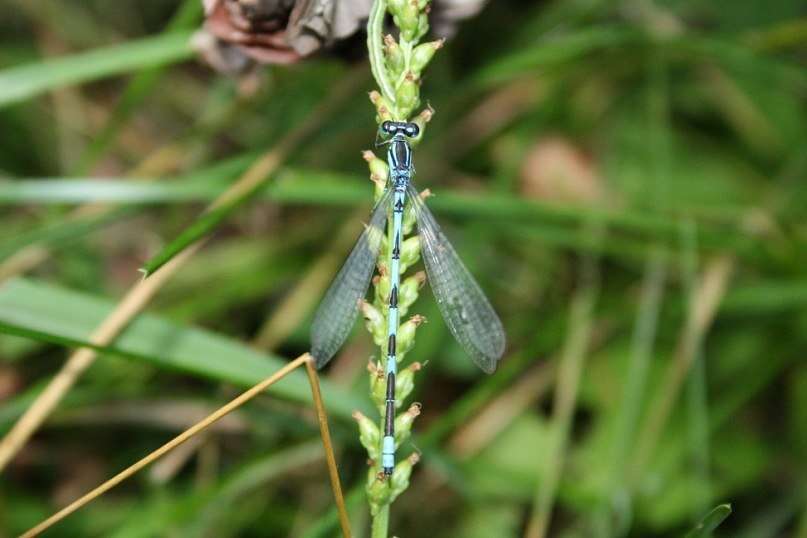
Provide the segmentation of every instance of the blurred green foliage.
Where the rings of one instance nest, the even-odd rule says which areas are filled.
[[[417,306],[431,321],[422,328],[411,359],[427,363],[416,397],[425,405],[411,443],[424,454],[409,491],[396,503],[391,526],[398,536],[520,537],[551,466],[561,464],[558,490],[552,501],[550,536],[698,536],[697,523],[721,537],[807,537],[807,218],[807,109],[807,14],[798,1],[720,3],[707,1],[496,0],[460,28],[431,66],[420,93],[438,111],[416,155],[419,186],[437,193],[430,203],[502,316],[511,344],[497,374],[481,377],[451,340],[427,292]],[[330,55],[262,71],[257,91],[194,62],[186,40],[200,16],[196,2],[8,1],[0,25],[0,332],[0,432],[5,432],[64,360],[67,348],[81,342],[139,275],[136,269],[198,219],[203,204],[218,195],[256,159],[304,121],[341,81],[355,84],[355,95],[321,113],[320,127],[297,148],[260,196],[220,223],[208,243],[159,294],[149,312],[104,352],[44,427],[0,476],[0,536],[18,534],[144,454],[287,359],[306,350],[309,318],[332,273],[348,249],[333,232],[373,198],[359,151],[371,145],[376,127],[365,95],[372,85],[360,37]],[[197,445],[140,474],[55,527],[48,536],[334,536],[336,522],[304,380],[298,375],[241,411],[232,427],[215,429]],[[366,467],[349,412],[367,406],[364,367],[373,346],[361,332],[325,376],[326,396],[357,537],[368,525],[361,489]],[[566,444],[560,456],[553,451],[555,384],[568,337],[577,322],[590,326]],[[268,349],[251,349],[249,344],[278,310],[295,324]],[[599,283],[582,321],[569,313],[571,303],[589,289],[581,267],[595,259]],[[75,205],[110,203],[108,211],[75,213]],[[294,295],[295,287],[317,268],[326,278],[307,278],[308,294]],[[602,228],[602,239],[591,240],[591,224]]]

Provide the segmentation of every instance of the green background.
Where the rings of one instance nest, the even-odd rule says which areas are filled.
[[[553,506],[550,536],[683,536],[716,505],[730,502],[733,512],[714,534],[748,538],[807,536],[807,218],[807,69],[807,14],[797,1],[494,1],[478,16],[463,23],[426,71],[421,94],[437,111],[415,156],[418,186],[435,192],[430,205],[501,316],[508,334],[508,353],[494,377],[477,372],[448,334],[427,287],[411,311],[428,317],[409,358],[428,363],[418,375],[414,398],[425,406],[403,453],[423,452],[409,489],[393,506],[391,527],[399,537],[521,537],[536,497],[558,475],[557,493],[539,501]],[[66,359],[140,277],[138,269],[200,218],[203,209],[259,157],[312,115],[319,124],[254,199],[225,215],[202,250],[161,290],[147,310],[85,374],[38,433],[0,476],[0,536],[16,535],[142,456],[306,349],[311,312],[360,229],[373,193],[360,151],[371,146],[376,126],[366,92],[373,88],[360,37],[297,65],[261,69],[257,86],[216,74],[196,60],[187,40],[202,19],[197,2],[5,0],[0,21],[0,298],[0,432],[4,433]],[[173,454],[62,522],[46,536],[182,536],[307,537],[336,535],[335,515],[305,378],[300,372],[244,408],[184,453]],[[356,536],[366,536],[365,457],[350,412],[372,413],[367,397],[366,360],[376,350],[360,329],[323,377],[325,396]],[[110,204],[102,215],[75,217],[72,208],[92,202]],[[44,256],[24,271],[8,269],[21,251]],[[564,404],[571,411],[563,421],[552,417]]]

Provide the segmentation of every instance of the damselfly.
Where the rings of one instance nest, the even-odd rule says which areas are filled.
[[[391,474],[394,466],[395,377],[397,372],[396,339],[398,328],[398,291],[400,283],[400,253],[404,212],[408,198],[415,213],[426,272],[441,313],[453,335],[473,361],[486,373],[493,373],[505,347],[505,335],[501,322],[477,283],[462,263],[411,182],[414,172],[410,140],[419,134],[419,127],[413,123],[385,121],[378,132],[388,143],[387,159],[389,167],[389,180],[383,194],[373,209],[369,223],[327,292],[314,317],[311,335],[311,351],[319,368],[327,363],[343,344],[355,323],[361,300],[366,294],[383,239],[389,211],[393,214],[389,266],[391,283],[388,301],[388,336],[386,366],[386,402],[384,432],[382,443],[382,466],[385,474]]]

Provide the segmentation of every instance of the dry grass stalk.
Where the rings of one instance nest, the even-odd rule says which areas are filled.
[[[711,326],[724,295],[736,262],[733,256],[722,255],[709,262],[705,268],[692,300],[686,323],[679,338],[673,359],[664,375],[660,393],[650,409],[644,430],[638,440],[632,475],[636,479],[645,467],[656,446],[675,404],[687,375],[706,334]]]
[[[449,442],[450,451],[454,454],[463,459],[472,457],[487,446],[495,439],[519,416],[543,397],[550,386],[555,374],[555,369],[552,361],[547,361],[536,365],[526,372],[507,390],[489,404],[466,425],[459,430]]]
[[[322,440],[324,446],[329,475],[343,536],[345,538],[351,538],[350,526],[340,481],[328,425],[327,414],[322,400],[319,382],[313,358],[307,354],[305,364],[315,406]]]
[[[0,471],[4,468],[57,406],[61,400],[81,375],[97,359],[98,353],[94,348],[81,348],[74,352],[22,416],[0,442]],[[91,336],[89,341],[95,346],[103,347],[110,344],[145,306],[168,279],[202,246],[201,242],[184,251],[151,278],[139,281],[101,324]]]
[[[156,460],[201,432],[217,421],[240,407],[263,392],[269,387],[311,359],[307,353],[292,361],[272,375],[251,388],[188,429],[178,436],[94,489],[23,534],[19,538],[31,538],[37,536],[56,523],[60,521],[94,499],[102,495]],[[330,447],[330,442],[325,445]]]

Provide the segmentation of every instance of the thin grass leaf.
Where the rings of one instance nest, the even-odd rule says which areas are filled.
[[[481,85],[499,84],[517,77],[521,77],[530,70],[543,69],[578,61],[582,58],[597,51],[628,45],[639,40],[639,34],[627,27],[605,26],[587,29],[538,41],[534,46],[520,49],[513,53],[499,57],[491,64],[479,70],[474,77],[474,83]]]
[[[687,435],[689,439],[692,477],[693,481],[702,483],[704,491],[693,494],[691,499],[693,512],[696,516],[712,504],[712,492],[713,488],[710,465],[709,410],[707,391],[706,355],[702,347],[696,350],[691,371],[687,377],[685,389],[687,409]],[[686,220],[681,226],[681,280],[690,302],[696,290],[699,261],[697,254],[697,228]]]
[[[251,386],[277,371],[284,363],[283,359],[256,351],[239,342],[206,330],[180,326],[157,316],[146,314],[136,319],[121,337],[110,346],[95,348],[99,351],[150,362],[161,368],[179,371],[218,381],[236,384],[240,386]],[[32,279],[14,279],[0,287],[0,331],[69,347],[90,347],[90,334],[115,306],[111,301],[51,285]],[[311,399],[308,382],[303,372],[294,372],[272,389],[272,393],[306,405]],[[366,407],[361,401],[323,381],[323,393],[330,410],[341,418],[349,418],[354,409]]]
[[[762,54],[749,47],[729,38],[715,37],[702,37],[687,35],[671,41],[668,45],[671,51],[686,54],[688,60],[703,60],[712,61],[716,60],[724,67],[782,85],[792,85],[802,91],[807,87],[807,76],[802,66],[775,57]]]
[[[91,143],[82,156],[76,169],[80,173],[87,173],[109,147],[122,127],[131,117],[134,112],[152,91],[165,70],[165,64],[157,66],[150,67],[138,73],[129,83],[123,93],[115,109],[99,134],[94,137]],[[174,15],[165,28],[165,33],[169,34],[179,31],[192,29],[198,25],[203,13],[202,4],[197,0],[185,0],[177,9]]]
[[[710,537],[720,524],[732,513],[731,504],[722,504],[711,510],[701,521],[697,526],[685,535],[685,538],[706,538]]]
[[[322,441],[318,438],[285,449],[268,454],[245,464],[227,476],[207,497],[206,502],[195,511],[192,522],[188,524],[183,535],[188,537],[217,535],[223,531],[220,527],[228,512],[239,499],[269,482],[289,472],[324,459]],[[230,533],[235,529],[229,528]]]
[[[191,57],[194,53],[190,43],[190,32],[179,32],[134,40],[121,44],[92,50],[54,59],[49,59],[0,71],[0,107],[15,103],[38,95],[44,92],[65,86],[93,81],[106,77],[118,75],[139,69],[182,61]]]
[[[29,407],[44,388],[45,382],[34,384],[34,385],[15,396],[4,400],[2,406],[0,406],[0,435],[4,435],[9,430],[13,424],[25,411]],[[86,405],[98,402],[97,393],[79,387],[78,389],[70,393],[64,400],[65,404],[64,409],[69,409],[74,406]]]
[[[789,310],[803,310],[807,305],[807,280],[769,280],[756,283],[734,290],[727,294],[725,302],[721,307],[721,311],[727,314],[765,316]]]
[[[563,206],[523,199],[512,195],[488,193],[484,195],[440,191],[429,202],[435,212],[471,218],[482,221],[493,220],[499,223],[505,221],[545,225],[559,224],[575,228],[592,217],[608,225],[609,230],[641,235],[673,246],[678,238],[678,229],[675,222],[665,215],[637,209],[613,211],[591,207]],[[195,202],[211,200],[221,193],[223,185],[232,176],[225,173],[217,174],[211,168],[182,180],[153,182],[106,179],[96,182],[91,179],[34,179],[0,183],[0,204],[125,201],[129,204]],[[349,175],[288,168],[279,172],[277,179],[262,192],[265,197],[279,203],[314,205],[353,206],[368,201],[367,186]],[[750,257],[759,257],[761,245],[755,238],[738,230],[735,222],[716,222],[711,219],[699,225],[701,246],[710,249],[730,249]],[[146,266],[151,273],[177,252],[212,229],[241,203],[262,189],[258,188],[241,199],[204,215]],[[232,162],[233,172],[245,161]]]
[[[235,210],[265,187],[265,182],[259,182],[243,194],[204,213],[192,224],[181,232],[179,236],[168,244],[155,256],[150,259],[143,267],[143,273],[147,276],[152,274],[181,252],[207,235],[232,214]]]
[[[271,150],[265,152],[240,176],[238,180],[217,196],[202,216],[144,266],[143,270],[147,277],[177,255],[201,239],[239,207],[267,187],[268,179],[274,175],[280,165],[284,163],[290,152],[321,128],[326,117],[330,116],[336,108],[342,106],[347,99],[354,94],[357,82],[363,79],[344,75],[339,83],[296,125],[283,135]]]
[[[4,260],[16,252],[25,247],[36,244],[46,245],[52,248],[56,247],[63,248],[70,245],[72,241],[112,222],[121,222],[133,213],[133,208],[121,208],[104,214],[87,216],[83,218],[70,220],[66,219],[47,223],[41,227],[33,229],[22,234],[6,238],[0,242],[0,260]]]
[[[507,390],[535,359],[535,349],[529,348],[523,351],[516,352],[508,356],[494,376],[486,377],[472,389],[467,391],[453,403],[449,409],[431,423],[428,430],[420,435],[418,441],[419,449],[435,447],[448,436],[458,424],[462,424],[469,420],[489,402],[502,392]]]
[[[339,527],[338,513],[335,507],[332,507],[327,514],[315,521],[305,532],[302,536],[304,538],[327,538],[333,536]],[[358,508],[363,506],[365,493],[364,489],[364,485],[361,483],[351,489],[346,496],[346,503],[351,514],[355,513]]]

